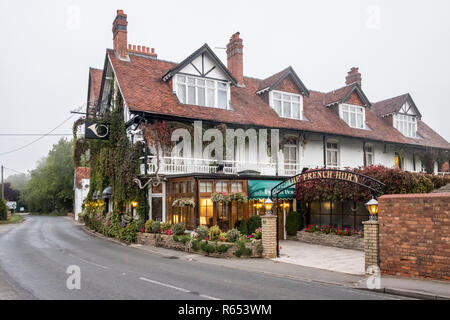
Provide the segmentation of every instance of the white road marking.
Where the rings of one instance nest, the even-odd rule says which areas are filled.
[[[97,264],[88,260],[82,258],[74,255],[73,254],[69,254],[69,255],[79,259],[84,262],[104,269],[108,269],[110,268],[99,264]]]
[[[164,283],[155,280],[147,279],[149,278],[140,277],[139,279],[147,282],[159,285],[173,289],[186,293],[192,293],[192,291],[179,287]],[[221,299],[213,297],[206,295],[200,294],[199,296],[207,299],[214,300],[219,300]]]

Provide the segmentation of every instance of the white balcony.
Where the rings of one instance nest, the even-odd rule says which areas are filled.
[[[160,157],[160,161],[158,173],[163,175],[186,174],[197,173],[212,174],[222,172],[225,174],[237,174],[244,171],[253,171],[258,172],[262,175],[275,176],[282,176],[289,177],[301,173],[303,168],[313,168],[320,167],[317,165],[312,165],[292,163],[278,163],[278,167],[276,163],[251,162],[237,161],[229,161],[225,160],[222,162],[223,167],[213,160],[177,157]],[[147,174],[155,174],[157,170],[157,161],[156,156],[149,156],[147,163]],[[141,164],[140,170],[141,174],[145,174],[145,165]],[[339,169],[344,167],[333,167],[331,168]],[[140,160],[144,160],[143,156]]]

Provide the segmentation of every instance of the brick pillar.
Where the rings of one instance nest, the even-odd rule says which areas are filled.
[[[373,221],[369,220],[363,222],[364,228],[364,245],[365,261],[365,265],[366,275],[368,272],[368,267],[374,265],[379,266],[380,262],[379,239],[379,221]]]
[[[277,216],[271,216],[265,215],[261,216],[262,228],[262,234],[263,256],[265,258],[277,258],[277,243],[276,232],[277,234],[276,228]]]

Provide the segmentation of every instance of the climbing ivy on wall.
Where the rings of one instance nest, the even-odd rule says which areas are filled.
[[[142,194],[145,194],[145,190],[140,190],[133,181],[139,172],[139,158],[143,149],[143,145],[139,143],[132,145],[127,136],[126,129],[123,116],[124,112],[124,106],[123,99],[119,90],[114,90],[114,85],[112,84],[110,93],[113,98],[111,102],[111,109],[105,113],[101,119],[96,119],[101,123],[109,124],[109,140],[91,140],[80,142],[82,139],[78,140],[74,139],[76,150],[74,153],[74,160],[76,164],[80,163],[81,155],[86,153],[89,149],[89,159],[88,164],[90,168],[90,188],[87,200],[92,200],[94,192],[100,191],[101,192],[108,186],[112,186],[112,196],[114,203],[114,209],[121,211],[125,211],[126,204],[133,200],[142,199]],[[76,130],[76,126],[80,125],[83,121],[79,119],[74,126],[74,133]],[[139,202],[141,207],[145,207],[145,201]]]

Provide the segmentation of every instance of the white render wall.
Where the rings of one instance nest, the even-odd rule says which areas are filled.
[[[82,211],[82,204],[85,199],[86,199],[89,192],[89,183],[91,181],[88,179],[82,179],[82,187],[81,189],[75,188],[74,210],[74,217],[77,222],[78,220],[78,216]],[[88,186],[86,189],[84,186]]]

